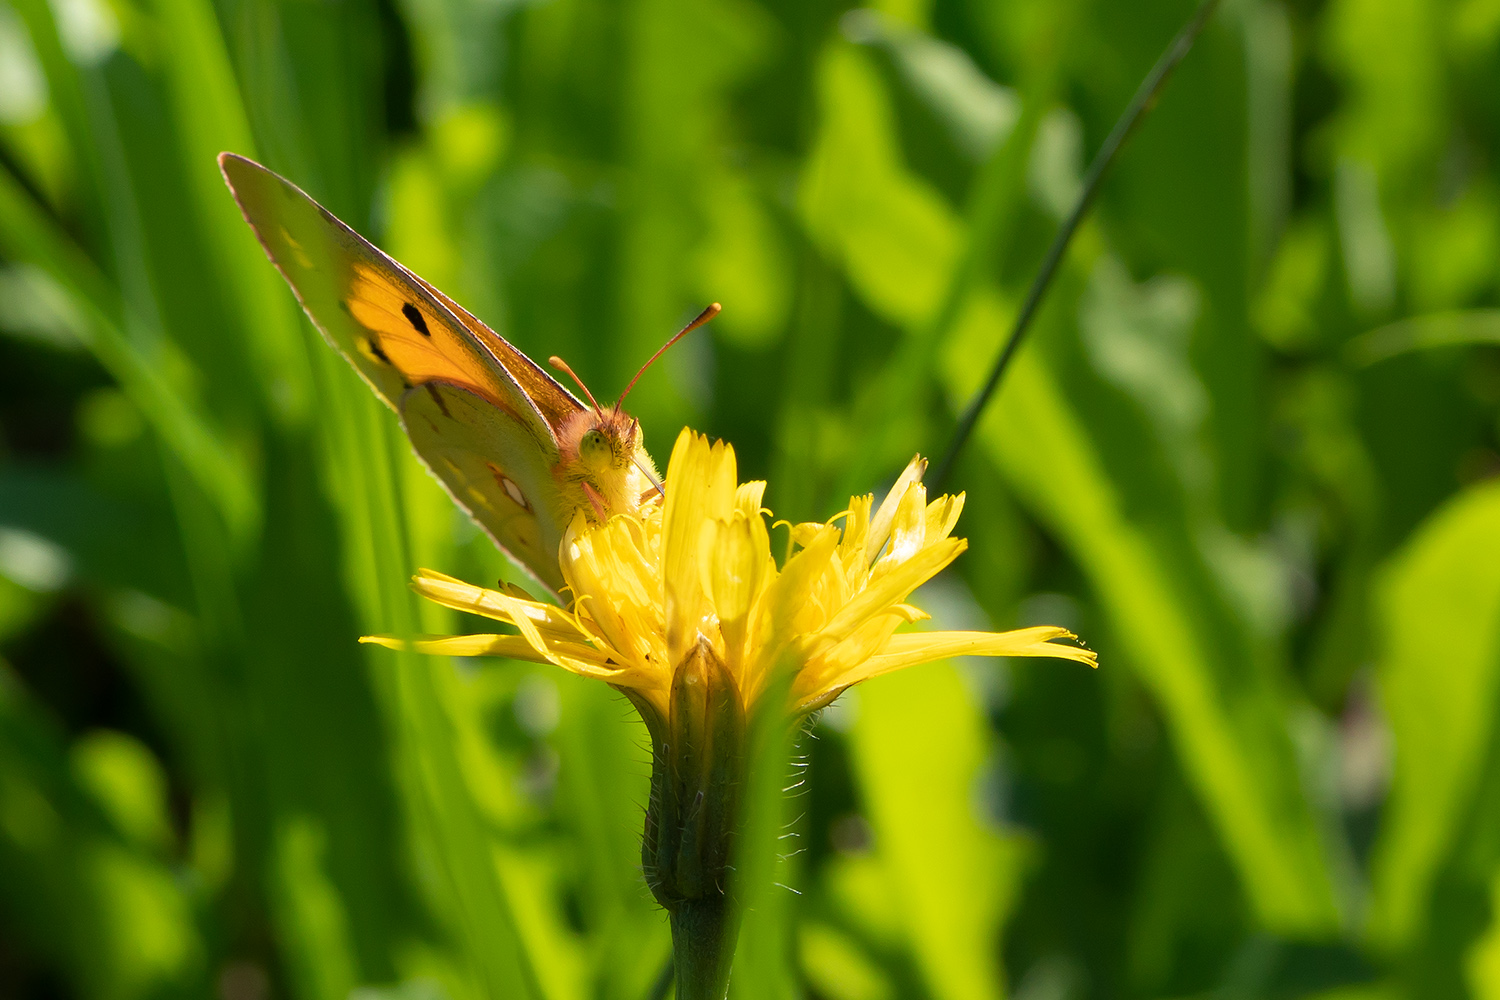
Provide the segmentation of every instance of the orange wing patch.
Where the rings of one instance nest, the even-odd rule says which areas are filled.
[[[382,271],[362,261],[352,264],[344,304],[350,317],[365,329],[366,335],[356,346],[366,358],[396,370],[408,385],[418,386],[436,379],[470,389],[509,411],[505,392],[496,377],[475,354],[473,348],[450,330],[451,320],[433,312],[428,304],[406,293]]]
[[[393,409],[408,389],[435,380],[465,387],[534,429],[534,435],[544,448],[550,429],[516,380],[508,374],[488,341],[475,338],[438,293],[337,219],[289,181],[242,157],[223,153],[220,166],[248,222],[320,331],[354,366]]]
[[[413,278],[455,316],[473,338],[493,354],[536,406],[555,434],[571,416],[584,408],[581,402],[541,367],[457,303],[419,276],[412,274]]]

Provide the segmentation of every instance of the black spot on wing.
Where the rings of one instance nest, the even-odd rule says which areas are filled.
[[[383,350],[378,341],[373,337],[367,338],[367,344],[370,354],[376,359],[387,366],[394,367],[390,359]]]
[[[430,337],[431,335],[426,323],[425,319],[419,309],[411,303],[402,303],[402,313],[416,331],[424,336]]]
[[[438,388],[433,383],[426,383],[425,387],[433,400],[439,408],[446,418],[452,419],[452,416],[447,407]]]

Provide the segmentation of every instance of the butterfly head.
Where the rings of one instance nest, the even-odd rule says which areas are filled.
[[[579,410],[560,429],[558,475],[563,484],[579,490],[600,521],[614,514],[636,510],[643,496],[651,492],[656,482],[654,468],[642,447],[639,422],[617,408]]]
[[[577,411],[563,423],[559,435],[559,445],[564,461],[590,477],[615,475],[633,464],[640,437],[639,422],[624,412],[618,403],[610,408],[601,407],[590,390],[565,361],[555,356],[549,359],[553,366],[569,375],[580,387],[590,403],[590,408]]]
[[[580,387],[591,405],[590,409],[580,409],[566,420],[558,435],[561,460],[558,467],[560,479],[578,485],[601,520],[620,510],[633,510],[651,494],[661,495],[662,487],[649,456],[641,445],[640,423],[623,410],[624,400],[646,369],[669,348],[688,333],[712,319],[720,310],[719,303],[712,303],[675,335],[642,366],[613,407],[602,407],[589,389],[566,362],[555,356],[549,359],[552,366],[570,376]]]
[[[563,442],[564,455],[570,450],[576,452],[576,460],[583,471],[594,476],[616,473],[631,466],[639,441],[639,423],[619,410],[584,410],[580,415],[585,419],[578,421],[582,429],[572,449],[568,448],[568,442]]]

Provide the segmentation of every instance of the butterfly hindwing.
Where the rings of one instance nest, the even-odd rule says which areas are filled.
[[[558,551],[562,533],[572,511],[563,511],[564,502],[552,475],[553,465],[530,437],[529,427],[466,388],[433,380],[404,393],[400,412],[414,449],[452,496],[510,557],[528,567],[540,581],[556,592],[564,585],[558,566]]]

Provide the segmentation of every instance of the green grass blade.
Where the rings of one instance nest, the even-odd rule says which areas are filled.
[[[89,347],[130,396],[150,424],[214,503],[227,523],[242,531],[258,519],[258,504],[249,474],[235,458],[236,452],[219,439],[207,414],[170,383],[159,360],[147,357],[122,328],[125,307],[117,292],[8,172],[0,168],[0,244],[11,258],[25,261],[45,271],[68,294],[88,325]]]
[[[495,847],[475,805],[455,753],[454,723],[442,701],[436,671],[453,669],[447,660],[370,648],[370,659],[385,713],[395,735],[398,767],[414,829],[412,833],[417,854],[439,874],[435,898],[456,934],[477,986],[491,997],[539,998],[541,992],[518,933],[516,916],[498,875]],[[344,573],[360,604],[367,631],[414,635],[421,631],[415,597],[406,585],[412,566],[397,471],[408,444],[401,438],[388,411],[379,405],[343,362],[329,352],[319,361],[324,382],[327,476],[346,518],[345,544],[351,556]]]
[[[945,662],[910,669],[859,687],[851,738],[857,774],[877,854],[898,906],[907,941],[932,996],[952,1000],[983,1000],[1004,995],[1002,972],[997,959],[1001,926],[1019,891],[1027,851],[1024,839],[985,828],[976,812],[975,786],[986,760],[990,736],[982,708],[953,665]],[[1037,670],[1061,666],[1040,662]]]
[[[259,364],[258,379],[272,416],[293,420],[305,419],[310,402],[310,373],[295,313],[275,272],[227,192],[217,165],[217,153],[228,150],[253,157],[257,151],[212,3],[207,0],[157,0],[154,5],[164,72],[180,143],[183,174],[188,178],[192,203],[212,252],[212,264],[232,302],[237,331],[221,331],[222,336],[248,336]]]
[[[979,426],[979,438],[1035,513],[1065,542],[1088,575],[1126,656],[1166,713],[1183,766],[1211,814],[1262,921],[1288,933],[1317,934],[1330,932],[1339,921],[1321,851],[1320,838],[1301,789],[1279,704],[1248,675],[1229,685],[1218,678],[1215,659],[1239,656],[1232,641],[1209,630],[1193,610],[1191,583],[1157,541],[1128,516],[1089,436],[1037,352],[1021,352],[1012,368],[1009,387]],[[968,374],[953,372],[953,399],[963,399],[972,388]]]
[[[1179,553],[1196,548],[1185,524],[1166,529],[1167,538],[1145,533],[1127,517],[1091,436],[1040,360],[1023,351],[1009,387],[982,429],[987,446],[1039,518],[1060,536],[1088,575],[1136,669],[1161,701],[1195,787],[1216,817],[1220,832],[1263,919],[1272,926],[1303,932],[1324,932],[1338,923],[1319,842],[1280,716],[1282,709],[1252,669],[1242,681],[1225,682],[1217,664],[1229,655],[1246,664],[1246,636],[1205,627],[1193,605],[1203,571],[1181,563]],[[803,187],[804,216],[822,245],[843,265],[853,287],[871,309],[900,325],[919,323],[935,308],[957,256],[959,224],[946,204],[895,160],[887,98],[878,77],[846,49],[833,48],[824,55],[824,134],[818,139],[832,176],[847,151],[861,158],[847,167],[879,181],[865,188],[809,183]],[[975,387],[973,344],[996,342],[1006,315],[991,292],[974,297],[950,344],[949,398],[961,402]]]
[[[1426,521],[1385,567],[1377,594],[1383,644],[1378,666],[1383,705],[1398,747],[1392,789],[1375,858],[1375,891],[1370,933],[1388,948],[1405,944],[1424,927],[1440,867],[1453,848],[1475,792],[1495,726],[1497,700],[1500,696],[1500,487],[1489,483],[1461,493]]]

